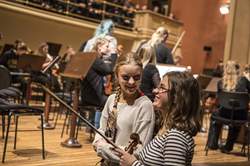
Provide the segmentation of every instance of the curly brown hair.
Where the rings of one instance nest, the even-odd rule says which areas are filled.
[[[163,78],[167,77],[170,86],[170,90],[168,94],[168,100],[163,117],[165,117],[162,122],[162,127],[158,134],[163,134],[166,130],[174,128],[179,130],[188,132],[194,137],[201,128],[201,124],[202,112],[200,108],[200,88],[197,80],[188,72],[170,72],[165,74]]]

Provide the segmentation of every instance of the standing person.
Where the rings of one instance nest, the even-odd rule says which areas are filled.
[[[148,41],[143,40],[139,45],[139,46],[136,51],[137,52],[139,52],[141,48],[148,47],[155,47],[156,57],[156,59],[157,63],[170,64],[174,64],[173,57],[171,51],[167,48],[166,43],[168,36],[168,31],[163,27],[159,27],[152,35],[150,40]]]
[[[218,92],[222,91],[237,92],[250,92],[250,86],[249,82],[246,77],[244,77],[240,76],[240,72],[239,65],[237,64],[233,61],[228,61],[224,66],[222,80],[218,82],[217,86],[217,90]],[[210,126],[208,140],[208,147],[213,150],[219,149],[218,148],[218,142],[219,136],[222,126],[222,124],[215,121],[211,118],[210,122]],[[233,147],[236,140],[240,131],[240,127],[238,126],[229,126],[229,130],[225,146],[221,146],[221,151],[224,153],[228,153],[233,150]],[[218,116],[229,119],[231,118],[230,115],[230,110],[227,109],[222,107],[218,112],[214,112],[212,117],[214,116]],[[247,114],[248,110],[237,110],[237,114],[234,114],[233,119],[236,120],[246,120],[247,118]]]
[[[106,101],[108,97],[104,92],[104,84],[103,77],[109,74],[112,74],[116,59],[117,59],[117,55],[115,54],[111,54],[110,58],[107,63],[105,58],[104,57],[109,51],[108,45],[109,41],[105,38],[100,38],[98,39],[97,39],[92,51],[93,51],[97,52],[98,56],[93,63],[88,72],[86,76],[83,80],[81,84],[81,104],[84,105],[91,106],[95,106],[99,109],[96,112],[95,125],[98,129],[99,127],[99,123],[100,111],[103,108]],[[94,116],[92,113],[90,119],[93,124],[94,122]]]
[[[144,166],[142,165],[159,166],[173,165],[184,166],[190,166],[193,158],[195,145],[193,137],[195,136],[200,129],[201,125],[201,116],[202,114],[199,108],[200,104],[200,94],[199,85],[197,81],[190,73],[186,72],[170,72],[165,74],[161,83],[159,87],[155,90],[156,96],[153,104],[155,108],[160,109],[163,117],[161,129],[159,130],[158,134],[139,154],[138,159],[134,156],[127,153],[122,150],[116,149],[117,152],[120,153],[121,158],[120,163],[121,166]]]
[[[154,113],[152,103],[148,98],[141,93],[139,89],[143,67],[140,58],[136,54],[128,53],[129,54],[119,56],[115,69],[115,74],[118,84],[117,90],[115,94],[109,96],[102,113],[99,130],[112,139],[117,145],[121,147],[126,147],[129,143],[131,133],[137,133],[140,137],[143,146],[147,144],[151,140],[154,127]],[[107,143],[104,139],[97,134],[93,143],[93,144],[97,151],[98,156],[102,157],[108,165],[119,165],[119,159],[110,149],[111,145]]]
[[[97,27],[93,37],[82,44],[81,48],[80,49],[81,52],[88,52],[92,50],[94,45],[95,45],[97,39],[100,38],[106,38],[109,42],[109,48],[111,52],[109,53],[111,54],[116,53],[117,46],[117,42],[116,38],[112,36],[113,31],[114,27],[114,24],[112,20],[109,19],[101,21],[100,25]]]
[[[152,90],[159,86],[160,81],[160,77],[159,72],[156,66],[156,57],[154,47],[145,47],[140,50],[139,55],[142,59],[143,67],[143,71],[141,84],[140,88],[145,95],[152,101],[153,101],[155,96]]]

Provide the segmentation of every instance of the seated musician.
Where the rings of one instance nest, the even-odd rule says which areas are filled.
[[[157,136],[146,146],[142,150],[137,158],[120,149],[116,149],[116,150],[121,158],[120,163],[121,166],[165,166],[170,165],[187,166],[191,166],[192,161],[194,153],[194,148],[195,146],[193,137],[197,134],[200,129],[201,125],[201,110],[199,109],[200,101],[200,94],[199,85],[197,81],[190,73],[186,72],[170,72],[164,75],[159,87],[154,91],[156,95],[155,99],[153,103],[154,107],[160,110],[163,117],[160,129]]]
[[[22,72],[21,70],[17,68],[18,57],[23,54],[25,54],[29,52],[29,50],[27,46],[23,41],[17,40],[16,39],[14,49],[9,50],[5,52],[4,52],[2,56],[0,56],[0,65],[2,65],[9,69],[9,71],[14,72]],[[20,83],[20,87],[19,87],[23,94],[23,97],[25,97],[26,93],[27,86],[27,82],[22,76],[14,75],[12,77],[12,83]]]
[[[150,141],[152,137],[154,126],[154,113],[152,103],[139,89],[142,73],[143,68],[142,67],[141,59],[136,54],[128,53],[128,54],[119,56],[117,62],[115,69],[115,74],[117,82],[117,89],[115,94],[109,96],[102,113],[99,130],[102,132],[120,147],[125,147],[129,145],[129,138],[132,133],[137,133],[140,137],[142,145],[146,145]],[[109,147],[111,147],[100,135],[96,134],[93,144],[97,151],[97,155],[102,157],[106,161],[102,161],[108,165],[119,165],[119,158],[113,154]]]
[[[240,72],[239,65],[237,64],[233,61],[229,61],[224,65],[224,69],[223,76],[222,80],[218,82],[217,89],[218,87],[218,92],[221,91],[242,92],[248,92],[249,94],[250,90],[249,81],[244,77],[240,76]],[[211,120],[210,128],[209,130],[208,143],[208,147],[211,149],[218,149],[218,140],[220,132],[222,125],[212,119]],[[222,146],[221,149],[222,152],[227,153],[233,150],[233,147],[236,140],[238,136],[240,130],[240,126],[229,126],[229,131],[226,142],[225,146]],[[235,113],[233,119],[238,120],[245,120],[247,117],[247,110],[238,110],[236,115]],[[223,108],[213,114],[217,115],[218,114],[219,116],[230,119],[230,115],[229,111],[224,108]]]
[[[106,62],[106,59],[104,59],[104,55],[106,55],[109,51],[109,46],[108,48],[109,41],[105,38],[100,38],[98,39],[97,39],[93,49],[94,52],[95,50],[98,54],[98,56],[92,65],[88,72],[86,76],[83,80],[81,84],[81,104],[85,106],[93,106],[97,107],[96,115],[95,120],[95,125],[98,129],[99,125],[99,121],[100,113],[107,99],[107,95],[104,92],[104,88],[103,77],[109,74],[113,74],[113,68],[118,55],[112,53],[109,59],[109,63]],[[92,124],[94,121],[94,117],[92,112],[90,115],[90,120]]]
[[[24,54],[28,52],[28,48],[25,43],[19,40],[18,39],[15,43],[15,48],[13,49],[7,50],[9,51],[4,52],[2,56],[0,56],[0,65],[2,65],[9,69],[11,71],[16,71],[17,67],[16,67],[18,59],[18,56]]]
[[[33,72],[33,74],[32,81],[42,83],[44,85],[52,85],[54,91],[58,91],[60,90],[60,86],[57,80],[57,76],[54,71],[59,69],[59,68],[58,64],[55,64],[49,71],[47,74],[44,74],[40,72]],[[39,47],[35,54],[46,57],[45,61],[42,66],[42,69],[45,69],[50,64],[53,59],[53,57],[49,54],[48,49],[49,51],[49,47],[47,43],[42,43]]]

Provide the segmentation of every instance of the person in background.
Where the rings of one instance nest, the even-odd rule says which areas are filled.
[[[200,130],[202,113],[200,107],[200,91],[198,82],[190,73],[186,72],[169,72],[164,75],[159,87],[154,91],[156,95],[155,99],[153,104],[155,108],[161,110],[162,116],[163,117],[160,129],[157,136],[140,152],[137,158],[120,149],[115,149],[121,158],[120,163],[121,166],[142,166],[151,165],[163,166],[170,165],[187,166],[191,166],[192,161],[194,153],[194,149],[195,145],[193,137],[196,136],[197,132]]]
[[[152,103],[139,89],[142,73],[143,68],[142,67],[141,59],[137,55],[132,53],[127,53],[129,54],[119,56],[115,68],[115,74],[117,82],[117,89],[115,94],[109,96],[109,97],[102,112],[99,131],[103,133],[119,146],[122,148],[129,146],[130,135],[133,133],[139,134],[143,147],[151,140],[154,127],[154,113]],[[111,149],[110,150],[111,145],[106,142],[100,135],[96,134],[93,144],[98,156],[100,156],[105,160],[104,163],[111,166],[115,165],[119,165],[119,158],[115,155]]]
[[[120,43],[117,47],[117,52],[118,56],[122,55],[124,52],[124,46],[121,44]]]
[[[159,72],[156,66],[156,57],[154,47],[145,47],[140,50],[139,55],[141,57],[143,65],[143,71],[141,84],[140,88],[145,95],[152,101],[154,100],[155,96],[152,90],[159,86],[160,81],[160,77]]]
[[[14,49],[11,49],[3,53],[4,54],[0,56],[0,65],[2,65],[9,69],[11,71],[17,71],[17,66],[18,56],[24,54],[28,53],[28,48],[26,44],[22,41],[21,40],[17,40],[15,41],[15,45]]]
[[[95,45],[97,39],[100,38],[106,38],[109,42],[110,55],[111,54],[116,53],[117,46],[117,42],[116,38],[112,36],[114,25],[113,21],[109,19],[105,20],[102,20],[100,24],[97,28],[95,32],[93,37],[82,44],[82,45],[79,51],[82,52],[88,52],[92,50],[94,45]]]
[[[213,72],[213,76],[216,77],[222,77],[223,75],[223,61],[221,60],[219,60],[219,62],[216,67],[214,71]]]
[[[2,65],[6,67],[10,72],[23,72],[22,69],[18,69],[17,66],[18,60],[21,55],[29,53],[29,49],[26,44],[22,41],[21,40],[17,40],[16,39],[14,48],[7,51],[3,53],[0,57],[0,65]],[[17,75],[12,75],[11,78],[11,83],[19,84],[21,86],[17,87],[21,90],[22,94],[23,99],[24,98],[26,97],[27,85],[27,80],[21,76]]]
[[[99,121],[101,113],[101,111],[108,97],[104,92],[104,84],[103,77],[109,74],[113,74],[113,69],[117,58],[117,54],[111,54],[110,59],[106,60],[103,57],[109,52],[109,46],[108,48],[109,41],[105,38],[100,38],[98,39],[97,39],[92,51],[93,51],[97,52],[98,56],[97,57],[90,68],[86,76],[82,81],[81,86],[81,104],[84,106],[95,106],[98,108],[94,114],[92,113],[90,118],[91,122],[95,124],[95,127],[99,128]],[[107,60],[108,62],[105,62]]]
[[[250,81],[250,64],[246,64],[244,67],[243,76],[247,78],[248,81]]]
[[[56,92],[60,91],[61,87],[58,78],[57,70],[59,70],[59,66],[57,63],[49,69],[47,73],[37,72],[39,71],[32,72],[33,74],[32,81],[40,83],[44,85],[50,86],[51,89],[55,92]],[[48,45],[45,41],[43,44],[42,42],[38,48],[38,50],[34,53],[37,55],[43,56],[46,57],[45,61],[42,66],[42,70],[43,70],[48,67],[53,60],[53,57],[48,53],[49,47]]]
[[[250,90],[249,81],[244,77],[240,76],[240,71],[239,66],[236,62],[232,61],[228,61],[224,66],[223,75],[222,80],[218,82],[217,87],[217,92],[223,91],[236,92],[248,92],[249,94]],[[219,136],[222,126],[222,124],[216,121],[215,121],[211,118],[210,122],[210,126],[208,138],[208,148],[214,150],[215,150],[219,148],[218,143]],[[226,142],[226,144],[220,148],[223,153],[228,153],[233,150],[233,147],[238,135],[240,130],[240,126],[229,126],[229,130]],[[228,109],[222,107],[218,112],[213,112],[214,116],[219,116],[230,119],[230,111],[232,110],[226,110]],[[234,114],[234,115],[233,119],[238,120],[244,120],[247,118],[247,114],[248,110],[237,110],[237,114]]]
[[[138,52],[139,52],[141,48],[148,47],[154,47],[155,49],[156,59],[157,63],[170,64],[174,64],[173,57],[170,50],[167,48],[166,43],[168,36],[168,31],[163,27],[159,27],[152,35],[150,40],[147,41],[143,40],[139,45],[139,47],[135,49],[137,53]]]

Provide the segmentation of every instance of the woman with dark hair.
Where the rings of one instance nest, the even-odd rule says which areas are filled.
[[[153,104],[155,108],[160,109],[163,117],[160,129],[157,136],[141,151],[137,157],[133,156],[122,150],[116,148],[116,150],[120,155],[121,159],[119,164],[123,166],[128,166],[132,165],[134,166],[149,165],[153,166],[170,165],[187,166],[191,164],[193,158],[194,150],[194,146],[195,146],[193,137],[195,136],[200,129],[201,125],[201,116],[202,114],[199,107],[200,105],[200,92],[199,85],[197,81],[190,73],[186,72],[168,72],[163,78],[159,87],[155,91],[156,96]]]

